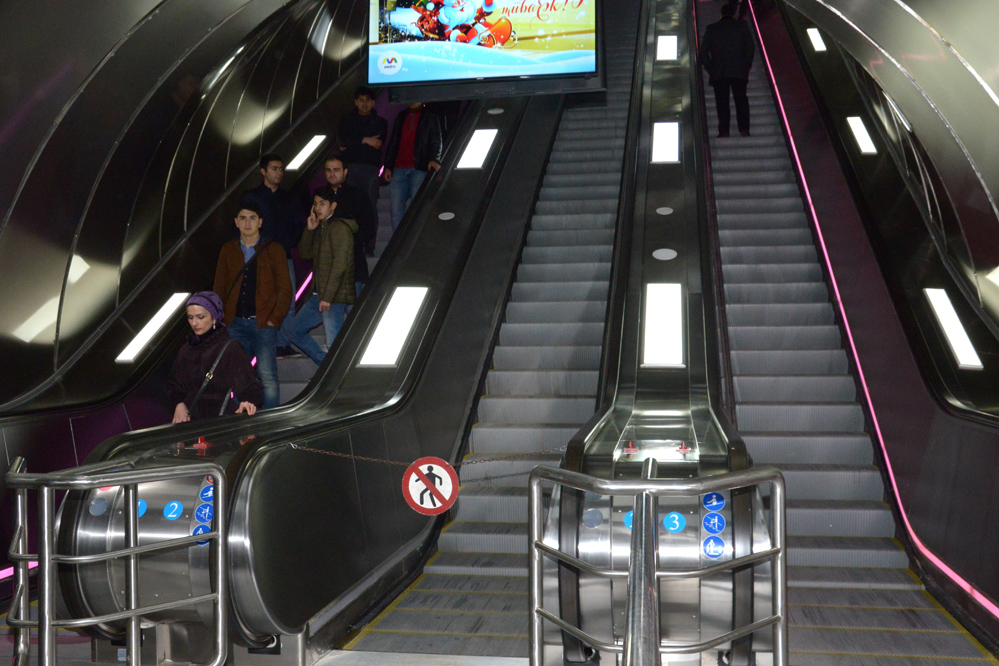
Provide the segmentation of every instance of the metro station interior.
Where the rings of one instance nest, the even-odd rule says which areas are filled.
[[[520,80],[516,77],[418,89],[380,90],[381,100],[463,99],[438,172],[428,177],[394,234],[383,210],[371,279],[318,369],[307,358],[281,361],[282,406],[259,412],[172,425],[163,382],[188,330],[180,307],[191,293],[208,289],[241,192],[258,184],[261,154],[297,155],[318,136],[318,148],[285,175],[285,187],[307,198],[330,147],[324,144],[368,78],[369,0],[136,0],[126,3],[8,3],[0,7],[0,148],[0,437],[5,453],[0,538],[11,546],[0,574],[0,597],[10,606],[1,648],[14,664],[408,665],[477,666],[648,665],[907,666],[999,663],[999,392],[999,83],[994,12],[983,2],[804,0],[744,0],[739,9],[757,47],[749,81],[751,133],[718,137],[715,100],[697,55],[704,29],[719,18],[720,0],[602,0],[598,8],[595,76]],[[414,463],[432,456],[457,470],[442,514],[414,512]],[[568,2],[517,1],[536,15]],[[484,153],[465,161],[484,135]]]

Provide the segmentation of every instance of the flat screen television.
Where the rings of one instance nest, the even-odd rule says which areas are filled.
[[[369,31],[368,83],[375,86],[454,84],[463,82],[520,81],[544,77],[592,78],[598,71],[597,55],[599,0],[371,0]]]

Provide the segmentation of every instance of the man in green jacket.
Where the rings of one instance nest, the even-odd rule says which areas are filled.
[[[349,305],[355,303],[356,295],[354,280],[354,235],[359,227],[354,219],[336,217],[335,193],[327,185],[315,192],[312,209],[298,246],[299,257],[313,261],[312,295],[290,323],[287,334],[291,342],[318,364],[323,360],[326,351],[311,338],[309,331],[321,322],[325,329],[326,349],[330,346],[344,323]]]

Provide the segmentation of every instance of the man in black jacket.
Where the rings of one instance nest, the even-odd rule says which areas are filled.
[[[358,87],[355,92],[355,108],[340,120],[337,131],[337,138],[348,173],[347,183],[361,189],[367,193],[374,209],[377,210],[379,173],[381,165],[381,149],[387,134],[387,122],[375,112],[375,93],[368,87]]]
[[[420,188],[429,171],[435,172],[441,168],[443,145],[442,129],[439,117],[418,102],[411,103],[396,117],[386,153],[384,176],[390,185],[391,199],[391,214],[393,230],[397,228],[412,198]]]
[[[709,83],[714,90],[718,119],[718,137],[729,137],[730,118],[729,95],[730,89],[735,103],[738,128],[742,136],[750,136],[750,119],[747,92],[748,77],[755,51],[753,37],[746,22],[735,17],[739,6],[734,2],[729,2],[722,7],[720,20],[708,26],[702,40],[699,54],[701,64],[709,75]]]
[[[361,189],[346,183],[348,171],[341,156],[333,155],[325,161],[325,174],[327,182],[332,189],[334,197],[332,203],[336,203],[336,217],[354,219],[359,227],[354,236],[355,250],[355,265],[354,272],[358,296],[370,276],[364,248],[367,243],[375,238],[377,227],[376,217],[369,198]]]

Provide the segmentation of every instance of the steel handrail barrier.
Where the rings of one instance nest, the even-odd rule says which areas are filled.
[[[226,506],[225,475],[222,467],[210,462],[136,469],[131,462],[104,462],[46,474],[24,473],[25,460],[17,456],[5,478],[5,484],[15,492],[14,513],[15,531],[7,556],[15,565],[15,587],[6,623],[17,631],[14,666],[26,666],[28,662],[31,629],[38,628],[38,666],[56,666],[55,631],[59,628],[77,628],[127,619],[126,641],[129,666],[141,666],[140,616],[213,601],[216,654],[205,666],[223,666],[228,656],[226,530]],[[108,486],[124,487],[125,548],[98,554],[74,556],[55,554],[55,490],[87,490]],[[161,482],[193,476],[208,477],[214,485],[215,529],[207,533],[166,540],[142,546],[138,545],[138,484]],[[143,607],[139,606],[139,554],[190,546],[202,541],[211,541],[213,569],[217,590],[205,595]],[[57,620],[55,599],[57,564],[79,565],[128,557],[126,572],[126,609],[120,612],[84,618]],[[27,553],[27,494],[29,490],[39,491],[38,554]],[[29,566],[36,559],[38,563],[39,620],[29,620]]]
[[[530,666],[544,666],[543,621],[547,620],[578,639],[601,651],[622,654],[624,666],[651,666],[659,663],[659,654],[690,654],[704,651],[769,626],[773,627],[774,666],[787,666],[786,558],[785,487],[783,475],[776,468],[759,468],[692,479],[652,479],[624,480],[604,479],[556,468],[537,466],[531,472],[529,482],[529,561],[531,618],[530,635]],[[657,539],[648,539],[647,529],[642,538],[653,553],[636,552],[634,545],[640,517],[655,531],[658,521],[655,497],[683,497],[771,483],[771,528],[772,548],[705,568],[664,571],[642,566],[638,559],[655,562]],[[772,591],[773,615],[709,640],[693,644],[660,642],[654,660],[647,660],[648,646],[634,645],[647,636],[658,636],[660,608],[655,607],[654,620],[645,617],[640,628],[634,625],[630,616],[642,605],[641,596],[653,588],[658,591],[657,581],[664,578],[700,577],[757,563],[765,560],[773,560]],[[628,572],[598,568],[566,555],[543,542],[544,516],[542,491],[544,482],[604,495],[635,495],[633,543]],[[626,620],[630,635],[624,641],[606,642],[596,638],[567,623],[543,608],[543,560],[546,555],[567,565],[604,578],[633,578],[636,570],[643,574],[639,585],[633,579],[629,587],[629,616]]]

